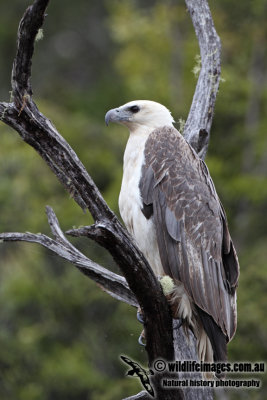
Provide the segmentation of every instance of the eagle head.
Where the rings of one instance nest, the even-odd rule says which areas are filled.
[[[142,127],[146,127],[150,129],[155,129],[164,126],[172,126],[174,120],[169,110],[164,106],[158,103],[153,101],[143,100],[136,100],[127,103],[117,108],[112,109],[107,112],[105,117],[105,121],[108,126],[108,122],[114,122],[122,124],[128,127],[131,133]]]

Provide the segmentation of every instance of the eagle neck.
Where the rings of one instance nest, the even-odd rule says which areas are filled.
[[[143,130],[138,130],[131,132],[127,143],[124,155],[124,171],[127,167],[131,169],[136,168],[141,169],[141,167],[144,161],[144,154],[145,144],[151,132],[151,130],[145,129],[141,129]]]

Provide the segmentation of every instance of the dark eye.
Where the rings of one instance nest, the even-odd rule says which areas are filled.
[[[136,105],[129,107],[129,110],[134,113],[136,113],[141,109]]]

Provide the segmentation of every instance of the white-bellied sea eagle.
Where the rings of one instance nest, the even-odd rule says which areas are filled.
[[[170,276],[175,283],[171,291],[171,303],[176,307],[175,316],[189,323],[197,339],[199,358],[203,361],[225,361],[227,357],[226,345],[232,338],[236,329],[236,291],[239,274],[239,266],[237,256],[229,232],[225,213],[218,196],[206,165],[182,136],[173,126],[174,121],[167,107],[153,101],[137,100],[108,111],[105,118],[106,123],[115,122],[125,125],[129,129],[130,133],[124,156],[123,175],[121,190],[119,198],[119,207],[122,218],[128,230],[147,259],[156,276]]]

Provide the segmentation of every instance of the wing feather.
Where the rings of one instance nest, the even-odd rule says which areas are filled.
[[[176,219],[174,212],[167,206],[165,212],[165,219],[167,230],[172,239],[177,242],[181,242],[181,234],[180,221]]]
[[[145,162],[143,166],[140,184],[140,192],[144,205],[149,206],[153,209],[153,219],[156,229],[157,239],[161,260],[165,273],[183,282],[184,286],[195,303],[206,315],[206,326],[218,325],[228,341],[232,338],[236,327],[236,307],[235,294],[239,273],[239,266],[237,256],[228,229],[226,216],[215,189],[207,167],[204,162],[200,160],[192,148],[174,128],[164,127],[155,130],[150,134],[145,146]],[[216,331],[214,326],[209,332]]]

